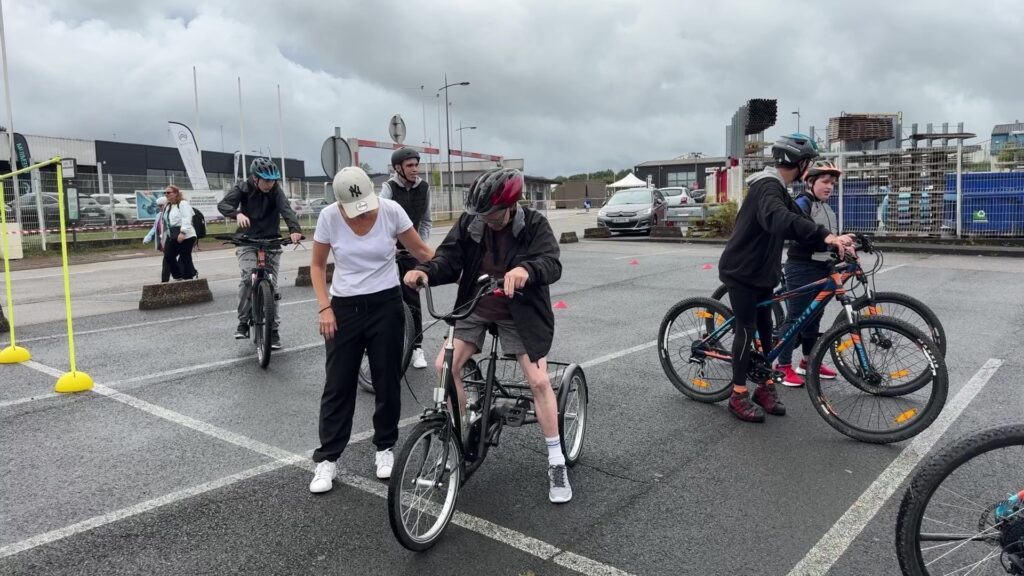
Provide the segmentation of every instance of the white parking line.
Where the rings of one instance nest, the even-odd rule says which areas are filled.
[[[223,441],[272,458],[276,461],[223,479],[188,489],[46,533],[0,548],[0,558],[28,550],[67,537],[214,489],[230,485],[284,465],[294,465],[313,471],[313,463],[304,455],[299,455],[216,426],[117,391],[103,385],[94,385],[94,392],[157,417]],[[629,576],[616,568],[576,554],[558,560],[566,552],[552,545],[519,532],[458,511],[452,519],[455,524],[545,560],[551,560],[574,570],[596,570],[581,572],[588,575],[605,574]],[[387,491],[381,483],[351,474],[341,474],[338,479],[344,484],[386,499]],[[58,370],[29,360],[26,366],[50,375],[61,374]]]
[[[975,397],[1003,363],[1001,359],[989,359],[946,406],[938,418],[908,445],[901,452],[796,566],[789,572],[789,576],[808,576],[826,574],[917,465]]]

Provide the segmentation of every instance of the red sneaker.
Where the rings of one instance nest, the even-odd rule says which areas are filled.
[[[822,379],[835,379],[838,374],[832,369],[823,363],[819,369],[819,377]],[[803,359],[795,371],[797,374],[804,375],[806,374],[807,363],[806,359]]]
[[[782,416],[786,414],[786,408],[778,397],[777,391],[773,383],[764,383],[758,385],[755,389],[753,396],[753,402],[760,406],[769,414],[777,416]]]
[[[784,373],[784,379],[782,384],[789,387],[802,387],[804,384],[804,378],[794,370],[792,364],[776,364],[776,369]]]

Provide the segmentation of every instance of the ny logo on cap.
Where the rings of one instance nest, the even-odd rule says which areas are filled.
[[[354,184],[350,186],[349,191],[351,196],[355,198],[360,197],[362,193],[358,185]]]

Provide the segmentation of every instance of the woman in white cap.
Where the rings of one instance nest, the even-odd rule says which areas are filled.
[[[319,310],[319,329],[326,342],[326,379],[320,408],[319,425],[320,446],[312,455],[317,468],[309,488],[314,494],[330,491],[336,472],[336,462],[346,447],[350,437],[356,397],[359,366],[365,351],[369,359],[370,369],[375,388],[374,436],[376,476],[381,479],[389,478],[394,460],[392,449],[397,442],[400,413],[400,368],[405,321],[396,257],[396,239],[420,262],[430,261],[435,252],[423,242],[404,210],[393,200],[378,198],[370,177],[359,167],[347,167],[338,172],[332,183],[337,203],[321,211],[315,230],[311,266],[311,275]],[[334,256],[335,268],[329,292],[325,277],[328,252]]]

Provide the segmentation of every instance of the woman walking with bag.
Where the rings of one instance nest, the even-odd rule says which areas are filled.
[[[349,167],[341,170],[334,178],[333,187],[337,202],[321,210],[316,227],[310,272],[319,310],[319,331],[326,341],[326,377],[319,415],[320,447],[312,454],[317,469],[308,489],[315,494],[330,491],[336,472],[336,462],[348,444],[351,433],[360,363],[365,352],[368,356],[375,389],[374,435],[376,476],[381,479],[389,478],[393,465],[392,447],[397,443],[400,412],[400,381],[405,317],[396,256],[396,240],[420,262],[429,261],[435,254],[423,241],[403,208],[395,201],[378,198],[371,180],[361,168]],[[329,292],[325,276],[328,253],[334,255],[335,269]]]
[[[180,189],[173,185],[169,185],[165,190],[168,205],[164,210],[161,217],[165,219],[164,226],[168,233],[167,239],[164,246],[164,261],[168,266],[173,277],[178,280],[195,278],[198,274],[193,264],[192,251],[196,241],[196,232],[192,223],[194,213],[188,202],[184,200]]]

